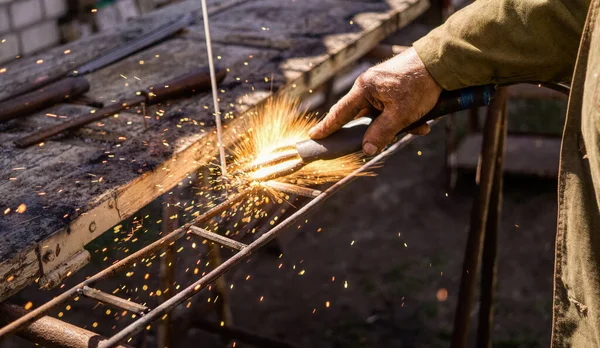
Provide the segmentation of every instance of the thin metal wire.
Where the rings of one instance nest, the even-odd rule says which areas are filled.
[[[222,137],[222,130],[221,115],[219,106],[217,86],[215,71],[210,33],[208,14],[206,0],[201,0],[206,44],[211,82],[213,102],[217,132],[219,155],[220,159],[221,173],[222,176],[227,176],[225,152]]]

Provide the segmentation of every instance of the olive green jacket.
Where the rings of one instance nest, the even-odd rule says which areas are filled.
[[[554,305],[552,347],[600,347],[600,81],[600,13],[600,0],[478,0],[449,18],[447,22],[414,44],[415,49],[435,79],[447,90],[473,85],[530,81],[570,81],[572,86],[562,144],[558,196],[558,215],[556,243]]]

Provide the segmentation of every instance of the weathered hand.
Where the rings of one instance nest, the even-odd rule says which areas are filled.
[[[437,101],[442,89],[428,72],[413,48],[410,49],[382,63],[371,68],[359,76],[351,90],[331,108],[327,116],[309,132],[310,137],[314,139],[324,138],[341,128],[345,124],[358,117],[366,115],[371,112],[378,112],[382,113],[370,125],[363,138],[363,152],[368,155],[374,155],[392,141],[397,133],[404,128],[417,120],[431,110]],[[412,130],[411,133],[421,135],[429,134],[429,126],[425,124]]]

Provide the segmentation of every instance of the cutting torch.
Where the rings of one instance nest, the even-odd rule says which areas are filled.
[[[319,140],[308,139],[289,146],[282,147],[274,150],[268,158],[248,165],[240,171],[258,181],[268,181],[289,175],[301,169],[308,164],[320,160],[330,160],[354,153],[361,150],[364,135],[372,120],[370,117],[362,117],[348,123],[339,130],[327,137]],[[443,91],[432,110],[415,122],[400,131],[396,137],[430,121],[454,112],[476,107],[488,105],[494,96],[496,85],[485,85],[450,91]]]

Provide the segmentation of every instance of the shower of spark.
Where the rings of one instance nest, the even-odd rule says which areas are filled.
[[[316,115],[301,107],[300,102],[296,99],[284,96],[270,99],[254,113],[249,115],[240,129],[235,132],[239,138],[230,149],[234,159],[233,167],[242,168],[256,165],[271,159],[275,150],[288,147],[288,152],[298,142],[308,139],[308,130],[318,123]],[[298,171],[276,180],[303,186],[308,186],[337,181],[348,175],[361,166],[364,162],[360,154],[354,154],[331,160],[319,161],[308,164]],[[291,159],[270,167],[260,167],[250,173],[244,173],[242,179],[250,182],[259,181],[255,178],[267,176],[269,172],[276,171],[289,166],[294,167],[299,159]]]

